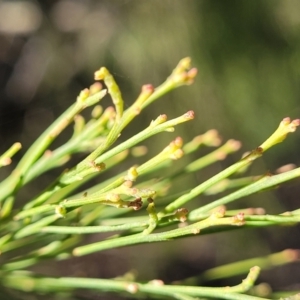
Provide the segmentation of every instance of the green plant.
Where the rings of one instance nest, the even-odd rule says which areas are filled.
[[[287,250],[264,257],[259,257],[222,266],[204,272],[201,276],[207,280],[229,277],[239,274],[248,274],[243,282],[235,286],[215,288],[189,285],[185,283],[168,285],[159,280],[141,284],[134,278],[99,279],[71,277],[52,278],[39,275],[27,269],[45,260],[63,260],[96,252],[136,244],[169,241],[176,238],[224,231],[236,228],[289,225],[300,222],[300,209],[277,215],[261,214],[261,210],[249,209],[234,211],[226,210],[225,206],[229,203],[300,176],[300,167],[275,175],[268,174],[258,177],[228,178],[247,167],[274,145],[284,140],[287,134],[296,130],[300,120],[283,119],[276,131],[264,142],[237,162],[189,191],[182,191],[180,195],[168,194],[168,189],[174,181],[189,173],[197,171],[240,149],[240,142],[230,140],[222,146],[216,131],[209,131],[184,145],[179,136],[155,156],[138,166],[134,165],[129,170],[90,187],[79,194],[75,193],[82,185],[98,175],[126,160],[132,161],[129,157],[133,152],[143,156],[145,149],[137,144],[160,132],[173,132],[176,125],[192,120],[195,114],[191,111],[177,118],[168,120],[166,115],[159,115],[148,127],[122,142],[116,143],[123,129],[147,106],[168,92],[180,86],[191,84],[197,72],[195,68],[190,68],[190,58],[184,58],[178,65],[167,80],[155,89],[150,85],[144,85],[138,99],[125,111],[120,91],[109,71],[103,67],[95,73],[95,79],[104,81],[107,91],[98,82],[80,93],[76,102],[53,123],[36,141],[25,154],[11,174],[0,185],[1,212],[0,231],[0,248],[2,256],[0,271],[2,291],[8,288],[25,292],[48,293],[68,297],[76,288],[130,293],[138,297],[144,294],[155,297],[177,299],[209,299],[269,299],[276,296],[271,293],[262,295],[261,289],[254,284],[261,268],[269,268],[297,260],[298,250]],[[47,188],[24,205],[19,204],[22,188],[28,183],[50,169],[64,166],[73,154],[92,152],[73,168],[65,171]],[[178,169],[166,177],[154,180],[148,179],[157,171],[162,175],[164,169],[169,169],[173,161],[198,150],[202,146],[220,147],[207,155]],[[184,206],[203,193],[217,193],[231,188],[236,190],[210,203],[188,211]],[[71,123],[75,123],[72,137],[61,146],[50,152],[49,147],[56,137]],[[80,244],[82,235],[101,232],[121,232],[97,243]],[[13,155],[22,147],[17,143],[0,157],[0,166],[8,165]],[[103,110],[97,103],[109,92],[114,106]],[[85,121],[80,114],[84,109],[94,105],[90,120]],[[290,292],[286,299],[298,299]],[[140,208],[142,213],[135,216]],[[185,226],[175,226],[181,222]]]

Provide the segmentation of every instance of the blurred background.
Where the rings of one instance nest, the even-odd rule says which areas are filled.
[[[130,106],[139,93],[141,85],[147,83],[158,85],[167,77],[182,57],[190,56],[199,73],[194,84],[174,91],[152,106],[147,108],[143,117],[138,119],[136,125],[143,129],[154,117],[166,112],[171,119],[192,109],[196,114],[196,119],[187,125],[178,127],[174,136],[182,135],[185,141],[212,128],[218,129],[224,140],[234,138],[242,141],[243,147],[239,154],[211,168],[207,174],[199,174],[194,179],[193,185],[222,169],[238,159],[242,153],[258,146],[277,126],[284,117],[296,118],[300,116],[300,2],[296,0],[232,0],[148,1],[126,0],[45,0],[41,1],[0,1],[0,147],[1,153],[16,141],[22,142],[24,152],[41,132],[75,100],[79,91],[93,83],[93,72],[102,66],[106,66],[114,76],[122,91],[126,106]],[[80,271],[99,277],[114,277],[131,268],[137,269],[142,279],[162,278],[170,281],[198,274],[206,268],[240,259],[267,254],[289,248],[299,248],[299,226],[287,229],[276,228],[253,231],[237,232],[176,242],[169,245],[141,246],[94,255],[72,263],[65,262],[66,266],[59,274],[72,275]],[[237,208],[249,205],[266,207],[271,214],[299,208],[299,181],[294,181],[275,191],[251,197],[238,203]],[[250,170],[248,174],[260,174],[289,163],[300,164],[299,148],[300,136],[298,132],[270,151]],[[274,289],[285,289],[294,288],[300,275],[299,264],[262,273],[260,281],[268,280]],[[155,153],[172,139],[164,134],[150,141],[150,152]],[[140,249],[149,253],[146,266],[143,258],[136,256]],[[231,280],[212,284],[236,284],[238,279]],[[93,294],[85,299],[101,299]],[[100,263],[104,257],[106,262],[104,268]],[[228,243],[230,237],[235,243]]]

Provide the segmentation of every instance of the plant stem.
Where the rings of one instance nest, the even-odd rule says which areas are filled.
[[[87,234],[105,232],[121,231],[130,229],[135,228],[139,228],[147,226],[149,223],[149,221],[146,221],[142,222],[136,222],[123,224],[119,225],[103,226],[72,226],[74,227],[68,226],[48,226],[41,229],[44,232],[52,233],[69,234]]]
[[[7,198],[17,187],[20,183],[23,177],[37,160],[45,151],[47,148],[62,131],[73,121],[74,117],[87,107],[95,104],[106,95],[106,90],[102,90],[90,96],[85,97],[82,92],[78,97],[77,101],[58,118],[33,144],[23,157],[17,166],[10,176],[0,183],[0,202]]]
[[[199,216],[208,212],[217,207],[234,201],[241,198],[269,188],[277,185],[283,182],[296,178],[300,176],[300,168],[296,168],[296,169],[283,173],[271,176],[272,175],[268,174],[255,182],[251,184],[213,202],[203,206],[190,212],[189,217],[190,220],[197,220]]]
[[[288,263],[294,262],[298,259],[300,254],[299,250],[287,249],[287,250],[261,257],[257,257],[249,259],[228,264],[217,267],[206,271],[199,276],[201,280],[208,281],[231,277],[234,276],[243,274],[248,272],[249,268],[254,265],[258,266],[263,270],[271,268],[275,266],[284,265]]]
[[[254,151],[250,153],[250,154],[233,165],[222,171],[196,187],[188,193],[183,195],[168,205],[166,207],[163,211],[158,214],[160,218],[166,214],[171,212],[181,207],[186,203],[197,196],[198,196],[206,190],[223,179],[228,177],[240,169],[253,162],[252,161],[261,156],[261,151]]]
[[[223,171],[212,177],[208,180],[194,188],[188,193],[180,197],[168,205],[163,211],[158,214],[159,218],[160,218],[165,214],[181,207],[186,203],[197,196],[198,196],[206,190],[223,179],[231,175],[236,172],[240,169],[248,165],[258,158],[261,157],[264,152],[276,144],[282,142],[286,138],[287,134],[295,131],[300,124],[300,119],[298,119],[291,121],[290,118],[285,118],[280,122],[279,126],[271,136],[258,147],[245,157],[233,165]],[[202,211],[201,207],[198,212]]]
[[[158,233],[154,233],[147,235],[140,233],[132,235],[103,241],[79,247],[75,248],[73,252],[74,256],[80,256],[95,252],[104,250],[108,249],[121,247],[136,244],[155,242],[168,241],[174,238],[177,238],[182,236],[199,234],[202,229],[214,226],[222,226],[226,225],[231,226],[239,226],[243,224],[243,220],[242,216],[238,215],[233,217],[229,217],[223,218],[223,213],[221,216],[219,212],[218,213],[212,214],[209,218],[187,226],[182,228],[179,228],[164,232]]]
[[[106,279],[78,278],[63,277],[61,278],[36,278],[23,275],[14,274],[5,276],[2,280],[3,284],[8,287],[28,291],[34,291],[47,292],[77,288],[90,289],[103,291],[126,292],[133,294],[143,293],[141,294],[157,295],[161,297],[169,297],[173,298],[174,294],[181,294],[193,297],[205,297],[221,299],[242,300],[267,300],[269,299],[242,294],[248,291],[253,285],[258,276],[260,271],[259,267],[252,267],[247,277],[241,284],[230,287],[222,287],[218,288],[206,287],[182,286],[178,285],[164,285],[162,281],[156,280],[143,284],[130,281],[121,281]]]

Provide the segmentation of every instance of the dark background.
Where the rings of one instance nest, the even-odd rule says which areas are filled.
[[[0,148],[2,152],[16,141],[22,142],[24,152],[39,134],[74,101],[79,91],[93,83],[93,72],[103,65],[109,69],[121,87],[126,108],[132,103],[145,83],[161,84],[182,57],[190,56],[199,73],[193,86],[180,88],[145,110],[144,117],[138,119],[136,126],[143,128],[160,113],[167,113],[170,118],[180,115],[191,109],[196,112],[196,119],[187,125],[178,127],[174,136],[181,134],[186,141],[212,128],[219,130],[224,139],[234,138],[243,141],[242,151],[235,157],[218,164],[207,173],[211,175],[238,159],[242,153],[259,145],[277,126],[284,117],[298,118],[300,114],[300,2],[296,0],[232,0],[148,1],[126,0],[88,1],[65,0],[61,1],[0,1]],[[132,268],[137,268],[141,278],[147,280],[158,277],[171,281],[196,274],[209,267],[251,257],[263,255],[289,248],[299,247],[299,227],[241,231],[207,237],[190,239],[162,245],[134,247],[88,257],[82,262],[64,268],[64,275],[71,275],[81,270],[97,277],[115,277]],[[295,181],[275,191],[250,197],[237,205],[238,209],[250,205],[267,207],[269,213],[277,213],[298,208],[299,181]],[[260,174],[288,163],[299,165],[300,157],[298,148],[300,137],[297,133],[289,137],[285,142],[272,149],[250,170],[249,174]],[[299,265],[262,273],[261,280],[268,280],[274,289],[292,288],[300,277]],[[165,135],[152,140],[154,154],[171,140]],[[105,268],[99,268],[95,261],[106,260]],[[194,183],[207,178],[207,174],[199,174]],[[28,195],[38,191],[38,187],[31,186]],[[219,284],[236,284],[236,279]],[[137,255],[147,251],[147,258]]]

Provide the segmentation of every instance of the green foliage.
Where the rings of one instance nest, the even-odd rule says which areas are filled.
[[[181,61],[164,83],[156,88],[150,85],[143,86],[140,94],[135,102],[126,109],[118,86],[107,69],[103,67],[95,73],[95,79],[104,81],[106,89],[98,82],[80,93],[76,102],[55,121],[36,141],[28,150],[12,172],[0,185],[1,210],[0,215],[0,248],[2,256],[0,271],[2,289],[20,290],[24,293],[57,294],[72,299],[72,292],[79,288],[104,292],[131,293],[138,298],[144,295],[174,299],[196,299],[195,297],[219,299],[270,299],[275,296],[264,284],[254,284],[261,270],[296,261],[299,255],[299,251],[290,249],[266,256],[239,261],[207,270],[200,275],[202,280],[212,280],[244,274],[246,278],[240,284],[229,287],[207,287],[190,285],[191,278],[170,286],[157,279],[143,284],[132,276],[114,279],[100,279],[69,277],[54,278],[40,275],[29,268],[43,261],[64,260],[97,252],[137,244],[169,241],[185,237],[252,227],[291,225],[300,222],[300,209],[276,215],[266,214],[262,209],[246,208],[236,211],[226,209],[225,205],[249,195],[275,187],[284,182],[300,176],[300,168],[291,169],[275,175],[267,174],[254,177],[241,177],[244,170],[270,148],[284,140],[287,134],[296,130],[300,120],[283,119],[276,131],[259,146],[232,165],[188,191],[182,190],[180,194],[172,194],[171,184],[188,174],[196,172],[238,150],[241,145],[238,141],[230,140],[222,145],[218,135],[214,129],[198,136],[184,145],[182,138],[177,137],[155,156],[136,166],[133,157],[145,155],[145,148],[139,144],[151,136],[164,132],[173,132],[176,126],[194,119],[193,110],[169,121],[166,115],[161,115],[152,121],[149,126],[124,141],[119,142],[119,138],[124,129],[150,104],[168,92],[178,87],[191,84],[198,70],[190,67],[190,59],[186,58]],[[70,170],[66,170],[44,190],[22,206],[22,187],[53,168],[63,167],[75,153],[90,153]],[[77,195],[75,191],[98,175],[120,164],[125,160],[133,164],[131,168],[96,185],[92,184]],[[173,164],[184,155],[189,155],[206,146],[218,148],[205,156],[176,169]],[[201,194],[217,194],[233,188],[235,190],[207,204],[188,211],[186,207]],[[73,122],[74,128],[72,137],[62,145],[53,150],[48,148],[63,130]],[[82,242],[83,234],[113,232],[113,236],[94,243]],[[12,156],[22,147],[17,143],[0,157],[0,167],[10,164]],[[104,109],[97,104],[106,94],[110,94],[114,107]],[[94,106],[89,120],[85,120],[80,114],[84,109]],[[285,299],[298,299],[290,293]],[[165,170],[171,170],[167,176],[161,177]],[[230,178],[235,174],[241,178]],[[157,170],[160,175],[157,179]]]

